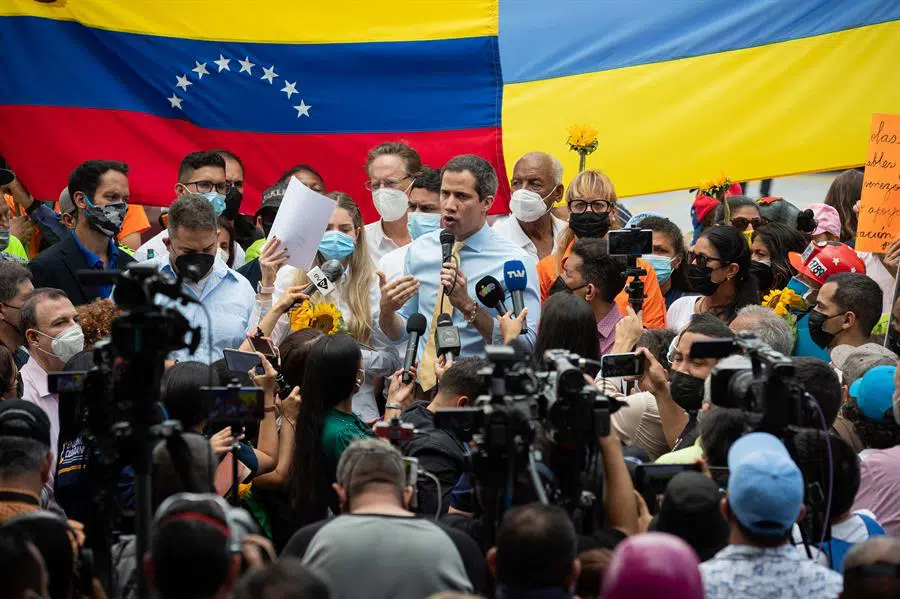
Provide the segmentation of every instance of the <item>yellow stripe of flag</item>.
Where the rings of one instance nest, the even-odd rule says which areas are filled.
[[[498,0],[423,0],[416,2],[405,0],[67,0],[44,3],[31,0],[3,0],[0,4],[0,16],[32,16],[75,21],[91,27],[124,32],[206,40],[284,43],[329,43],[418,41],[498,35]]]
[[[622,196],[689,188],[724,171],[735,181],[859,165],[864,161],[871,114],[878,112],[896,113],[900,108],[900,85],[896,57],[900,55],[900,22],[891,22],[797,40],[704,56],[534,82],[505,85],[503,109],[504,154],[510,173],[516,159],[528,151],[546,151],[564,159],[567,181],[577,172],[577,156],[565,147],[567,128],[574,123],[591,123],[599,132],[599,149],[588,158],[588,166],[608,172]]]

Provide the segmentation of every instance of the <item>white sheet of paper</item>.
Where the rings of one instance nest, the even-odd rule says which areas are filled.
[[[291,177],[268,237],[276,236],[283,241],[283,245],[288,251],[289,257],[287,264],[307,271],[312,264],[320,242],[323,237],[331,215],[336,207],[335,201],[308,188],[295,178]]]

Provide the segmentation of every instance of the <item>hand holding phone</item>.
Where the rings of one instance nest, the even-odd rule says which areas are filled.
[[[246,352],[225,348],[223,353],[226,365],[231,372],[239,372],[245,374],[253,368],[259,374],[264,374],[264,370],[262,360],[258,354],[254,352]]]
[[[271,360],[276,354],[276,349],[271,339],[271,338],[263,336],[248,335],[248,339],[252,346],[254,351],[260,353],[267,358]]]
[[[633,353],[623,353],[619,354],[608,354],[601,357],[601,375],[603,378],[636,377],[642,375],[645,367],[644,362],[645,360],[643,354]]]
[[[668,374],[662,366],[648,349],[643,347],[639,347],[634,354],[643,355],[644,363],[643,370],[638,381],[638,385],[641,390],[657,394],[668,390]]]

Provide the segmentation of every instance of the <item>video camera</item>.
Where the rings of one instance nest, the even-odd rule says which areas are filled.
[[[726,408],[737,408],[744,412],[748,424],[753,430],[764,431],[780,437],[789,426],[821,428],[821,419],[818,414],[818,406],[795,376],[795,366],[791,359],[774,350],[748,331],[742,331],[732,340],[695,341],[690,350],[690,358],[716,358],[733,357],[721,361],[713,368],[710,378],[709,395],[714,405]],[[731,356],[737,352],[744,356]]]

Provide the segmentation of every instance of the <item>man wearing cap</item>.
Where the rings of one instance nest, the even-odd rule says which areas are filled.
[[[838,273],[830,277],[817,294],[814,308],[808,314],[807,320],[809,333],[813,342],[820,347],[832,351],[842,346],[857,347],[867,343],[871,337],[871,332],[879,320],[881,313],[881,290],[873,280],[863,273]],[[840,356],[848,350],[841,350]]]
[[[790,535],[793,524],[805,517],[803,476],[779,439],[767,433],[756,432],[746,435],[733,444],[728,454],[729,479],[727,497],[722,499],[721,506],[730,526],[729,546],[700,566],[708,599],[787,598],[837,598],[843,587],[840,574],[806,558],[790,544]]]
[[[834,356],[834,365],[841,373],[842,400],[839,414],[833,425],[833,431],[852,447],[855,452],[862,458],[869,448],[882,449],[900,444],[900,428],[892,418],[885,423],[869,420],[858,407],[856,397],[851,395],[850,389],[870,371],[881,366],[895,367],[898,360],[896,355],[882,347],[875,344],[866,344],[847,352],[846,356]],[[893,380],[890,379],[886,409],[890,410],[890,403],[894,390]],[[872,388],[856,386],[857,392]],[[837,354],[843,346],[835,349],[833,354]]]
[[[797,340],[794,355],[814,357],[830,362],[829,352],[813,342],[809,329],[809,309],[815,306],[819,290],[831,276],[841,273],[866,273],[865,265],[853,249],[844,244],[836,242],[811,242],[803,253],[789,252],[788,256],[791,265],[797,273],[786,286],[804,299],[808,311],[797,313]]]
[[[41,499],[42,487],[49,481],[54,463],[50,449],[51,437],[51,425],[47,414],[35,404],[16,399],[0,402],[0,487],[0,524],[17,515],[41,509]]]
[[[666,488],[662,503],[658,514],[651,523],[650,529],[678,536],[692,547],[702,562],[711,559],[721,550],[728,545],[729,526],[720,509],[721,495],[718,484],[707,476],[698,472],[682,472],[671,479]]]
[[[289,179],[283,179],[263,192],[261,205],[255,216],[257,228],[265,235],[248,247],[246,257],[247,262],[241,265],[235,260],[236,270],[248,280],[253,288],[258,290],[262,274],[261,266],[259,260],[260,252],[265,244],[284,196]]]
[[[403,459],[399,451],[380,438],[354,441],[342,454],[337,469],[337,482],[334,486],[341,505],[342,516],[304,527],[295,533],[281,555],[302,557],[305,564],[318,570],[327,578],[335,597],[391,597],[397,599],[418,599],[443,591],[466,593],[480,590],[485,578],[484,561],[476,543],[465,534],[432,521],[417,518],[408,508],[414,490],[407,485]]]

